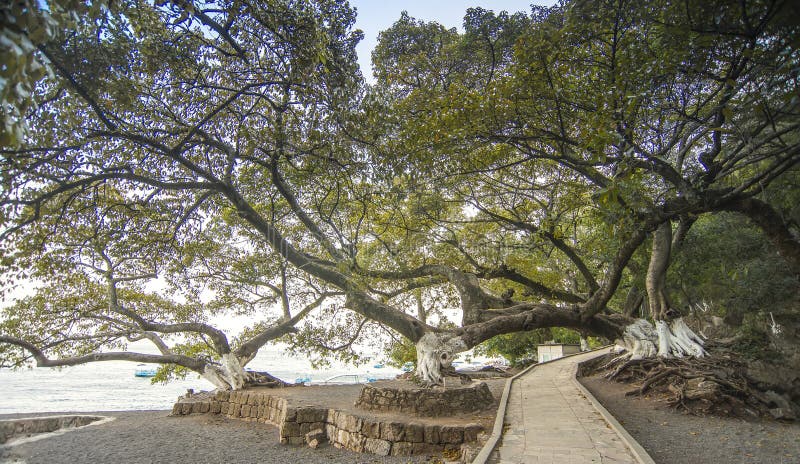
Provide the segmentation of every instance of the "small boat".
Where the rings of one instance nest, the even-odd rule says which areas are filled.
[[[311,380],[310,376],[306,375],[306,376],[299,377],[295,378],[294,384],[306,384],[311,382]]]
[[[157,369],[153,367],[149,366],[145,364],[138,364],[135,370],[134,375],[135,377],[148,378],[155,377],[157,374]]]
[[[401,370],[404,372],[410,372],[414,370],[415,366],[413,362],[405,362],[401,368]]]

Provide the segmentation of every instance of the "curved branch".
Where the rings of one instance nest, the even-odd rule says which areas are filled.
[[[303,209],[300,205],[297,199],[291,190],[290,187],[278,170],[277,161],[273,158],[270,163],[270,169],[272,176],[272,183],[287,202],[292,210],[298,218],[314,237],[332,257],[338,261],[343,261],[345,257],[328,239],[319,227]]]
[[[755,198],[739,198],[722,205],[722,210],[740,213],[746,216],[761,229],[778,250],[779,254],[785,259],[796,276],[800,276],[800,237],[792,233],[788,226],[783,220],[781,216],[770,204]]]
[[[332,293],[325,293],[304,308],[291,318],[264,330],[258,334],[252,337],[235,350],[234,354],[238,357],[243,358],[247,358],[252,355],[266,343],[287,334],[295,331],[295,325],[303,319],[310,312],[321,305],[327,297],[332,296]]]
[[[50,61],[61,76],[68,81],[75,90],[86,102],[98,116],[105,126],[112,130],[117,130],[117,125],[113,123],[100,106],[89,94],[87,90],[82,86],[75,79],[64,67],[61,63],[56,60],[54,56],[50,53],[44,45],[40,45],[36,48]]]
[[[590,289],[590,293],[594,293],[599,289],[599,285],[588,267],[573,248],[550,232],[545,231],[531,224],[521,221],[512,219],[496,213],[484,208],[477,206],[477,208],[494,219],[498,220],[530,233],[541,235],[551,242],[554,246],[565,254],[576,267],[583,277]],[[538,291],[533,287],[534,291]]]
[[[606,273],[607,279],[601,288],[596,292],[581,306],[585,321],[591,320],[594,316],[603,311],[615,292],[621,280],[623,272],[633,254],[644,241],[646,239],[648,231],[654,228],[656,224],[646,223],[635,231],[625,244],[619,249],[615,258],[610,267]]]
[[[163,333],[177,333],[192,332],[206,335],[210,337],[218,354],[223,355],[230,353],[230,348],[227,337],[225,333],[216,328],[206,324],[197,322],[192,322],[165,324],[149,321],[145,319],[139,314],[124,307],[120,304],[117,295],[116,280],[109,271],[105,277],[108,282],[108,305],[110,310],[116,313],[127,317],[134,321],[143,331],[147,331]],[[111,269],[111,262],[103,253],[99,253],[107,262]]]
[[[198,18],[201,22],[204,25],[215,31],[224,41],[228,43],[245,62],[249,63],[244,49],[239,44],[230,34],[227,28],[225,28],[203,11],[199,9],[186,0],[172,0],[172,3]]]
[[[363,318],[352,337],[346,342],[338,346],[331,347],[327,345],[321,341],[317,340],[315,341],[317,345],[328,351],[337,352],[335,351],[340,351],[351,346],[358,338],[363,328],[367,322],[371,322],[369,318]]]
[[[464,341],[467,346],[474,346],[497,335],[549,327],[565,327],[583,331],[613,340],[621,335],[624,329],[633,319],[618,314],[604,315],[596,315],[587,319],[583,318],[581,312],[576,309],[561,308],[552,305],[524,303],[504,310],[507,314],[498,316],[484,322],[470,325],[456,331],[456,335]]]
[[[585,303],[585,299],[572,293],[548,287],[521,274],[515,269],[508,267],[504,264],[498,267],[486,270],[478,274],[478,276],[485,279],[502,278],[521,284],[538,294],[544,296],[545,298],[559,300],[568,303]]]
[[[369,318],[382,321],[411,340],[418,340],[425,332],[433,329],[429,326],[421,323],[413,317],[397,309],[379,302],[369,296],[360,285],[344,274],[333,267],[326,266],[316,259],[298,251],[293,245],[288,242],[272,223],[268,221],[253,208],[234,187],[226,184],[221,191],[236,209],[239,215],[259,232],[273,250],[298,269],[337,287],[343,291],[352,304],[351,309]]]
[[[100,361],[116,361],[120,360],[146,363],[175,364],[188,368],[197,372],[202,373],[206,363],[201,360],[181,355],[158,355],[129,352],[113,352],[93,353],[88,355],[71,357],[59,359],[51,359],[46,356],[43,351],[28,341],[15,337],[0,335],[0,342],[17,346],[31,353],[36,361],[38,367],[52,367],[71,366]]]

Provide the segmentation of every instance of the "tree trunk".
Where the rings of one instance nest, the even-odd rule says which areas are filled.
[[[631,317],[643,317],[640,310],[642,304],[644,300],[644,296],[640,290],[636,285],[632,285],[625,300],[622,313],[626,316]]]
[[[467,346],[461,338],[452,335],[444,334],[438,334],[430,332],[421,337],[416,344],[417,354],[417,368],[415,374],[420,381],[429,386],[443,385],[444,381],[444,377],[442,374],[442,368],[450,366],[457,353],[468,350]]]
[[[422,291],[418,289],[415,292],[415,297],[417,305],[417,317],[423,324],[427,324],[427,311],[424,305],[422,295]]]
[[[222,356],[221,364],[207,364],[201,376],[221,390],[239,390],[243,388],[245,384],[246,376],[244,368],[245,363],[241,362],[239,358],[232,353],[227,353]]]
[[[670,261],[671,249],[673,245],[671,222],[665,222],[659,226],[654,235],[650,262],[646,279],[646,286],[651,314],[655,322],[654,333],[658,356],[666,358],[673,357],[681,357],[685,355],[701,357],[705,354],[702,341],[685,323],[681,317],[674,318],[666,292],[666,276]],[[647,344],[653,341],[653,335],[640,325],[633,333],[644,336],[639,343]],[[650,352],[650,346],[641,348],[640,356],[647,357]],[[680,236],[685,235],[688,225]]]
[[[669,302],[666,293],[666,275],[670,259],[672,236],[671,222],[667,221],[659,226],[654,234],[650,261],[645,282],[651,314],[652,314],[655,320],[662,320],[666,318],[666,314],[669,309]]]

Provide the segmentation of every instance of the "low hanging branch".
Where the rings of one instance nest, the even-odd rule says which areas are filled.
[[[0,335],[0,343],[5,343],[19,347],[29,352],[36,362],[38,367],[63,367],[101,361],[131,361],[145,363],[176,364],[201,373],[205,367],[205,363],[197,359],[175,354],[161,355],[146,354],[131,352],[107,352],[56,359],[50,358],[34,344],[25,340],[15,337]]]

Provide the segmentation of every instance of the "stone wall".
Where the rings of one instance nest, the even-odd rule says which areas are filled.
[[[479,411],[493,405],[494,399],[488,386],[484,381],[476,384],[456,388],[440,389],[412,389],[382,388],[369,385],[365,386],[356,402],[356,406],[362,409],[376,411],[393,411],[425,417],[444,417],[456,414]]]
[[[275,424],[279,427],[280,443],[298,445],[306,443],[307,436],[321,431],[334,446],[354,451],[383,455],[404,456],[423,453],[434,453],[449,450],[467,451],[476,444],[479,433],[484,432],[480,424],[469,424],[462,426],[446,426],[382,421],[332,409],[305,406],[299,407],[291,406],[286,399],[259,392],[237,391],[231,392],[219,391],[212,397],[195,400],[191,398],[183,399],[173,406],[173,415],[185,415],[199,413],[222,414],[232,418]]]
[[[96,416],[63,415],[57,416],[26,418],[4,420],[0,420],[0,445],[15,437],[32,435],[33,434],[53,432],[60,429],[73,427],[73,428],[85,426],[92,422],[102,419],[102,417]]]

